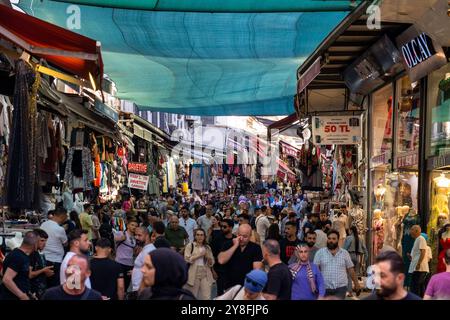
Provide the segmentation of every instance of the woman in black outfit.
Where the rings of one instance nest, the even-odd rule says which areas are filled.
[[[169,248],[158,248],[145,257],[144,264],[142,268],[143,276],[143,284],[146,288],[142,291],[138,297],[138,300],[196,300],[196,299],[191,292],[182,288],[187,281],[188,275],[188,266],[184,259],[180,254]]]
[[[82,229],[81,223],[79,219],[79,216],[77,212],[73,210],[74,211],[71,211],[69,215],[69,219],[65,222],[64,227],[66,231],[66,234],[68,234],[72,231],[76,229]]]

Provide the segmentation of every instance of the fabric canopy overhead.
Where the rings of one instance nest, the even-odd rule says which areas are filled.
[[[18,46],[29,52],[34,56],[44,58],[49,64],[78,76],[88,81],[90,80],[89,72],[99,88],[103,74],[103,64],[99,47],[96,41],[86,37],[25,14],[0,4],[0,38],[4,38],[14,43]]]
[[[101,41],[106,72],[117,85],[119,98],[134,101],[140,109],[184,114],[212,116],[227,115],[280,115],[291,114],[294,110],[294,96],[296,92],[296,70],[320,44],[323,40],[350,12],[352,1],[318,1],[314,0],[292,1],[283,0],[284,4],[290,3],[295,10],[295,3],[310,7],[306,12],[223,13],[157,11],[135,10],[146,9],[145,4],[150,5],[153,1],[89,1],[89,4],[100,4],[118,7],[122,4],[128,9],[121,9],[80,5],[80,28],[74,31]],[[28,13],[63,27],[76,15],[75,6],[64,2],[21,0],[18,5]],[[171,3],[181,11],[183,4],[207,8],[207,3],[226,6],[228,2],[238,5],[239,1],[159,1],[158,7]],[[256,1],[242,1],[261,10],[263,4],[255,5]],[[275,5],[276,0],[258,1]]]
[[[204,12],[253,12],[290,12],[294,11],[298,12],[319,11],[344,11],[348,10],[350,1],[346,0],[250,0],[75,0],[63,1],[57,0],[55,1],[115,8],[130,9],[138,9],[160,11]]]

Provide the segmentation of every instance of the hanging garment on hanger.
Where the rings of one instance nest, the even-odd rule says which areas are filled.
[[[35,156],[29,154],[33,150],[33,145],[30,140],[30,136],[34,127],[31,122],[34,121],[34,115],[30,114],[34,111],[30,108],[33,92],[32,87],[37,78],[33,69],[24,61],[20,59],[16,62],[16,78],[14,94],[14,100],[13,123],[11,130],[11,142],[8,156],[7,181],[7,202],[10,207],[20,209],[32,208],[34,189],[33,181],[34,181],[36,171],[32,169],[37,163],[31,164]]]
[[[74,182],[74,178],[81,178],[83,190],[92,190],[92,181],[94,180],[93,169],[93,163],[91,159],[91,153],[90,148],[82,147],[78,149],[74,148],[70,148],[68,153],[65,173],[64,180],[68,183],[70,188],[73,189]]]
[[[0,136],[4,136],[7,143],[8,145],[9,143],[10,130],[9,111],[10,105],[9,100],[7,97],[0,95],[0,103],[1,107],[0,116]]]

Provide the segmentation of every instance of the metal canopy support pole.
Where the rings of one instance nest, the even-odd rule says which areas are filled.
[[[420,80],[420,102],[419,137],[419,159],[418,166],[419,170],[418,179],[418,204],[419,216],[421,220],[421,226],[422,230],[426,230],[430,211],[429,200],[429,172],[427,168],[426,156],[427,136],[427,88],[428,82],[426,76]]]

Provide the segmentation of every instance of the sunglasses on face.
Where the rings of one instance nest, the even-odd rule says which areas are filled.
[[[221,227],[222,229],[226,229],[229,227],[226,225],[222,225]]]

